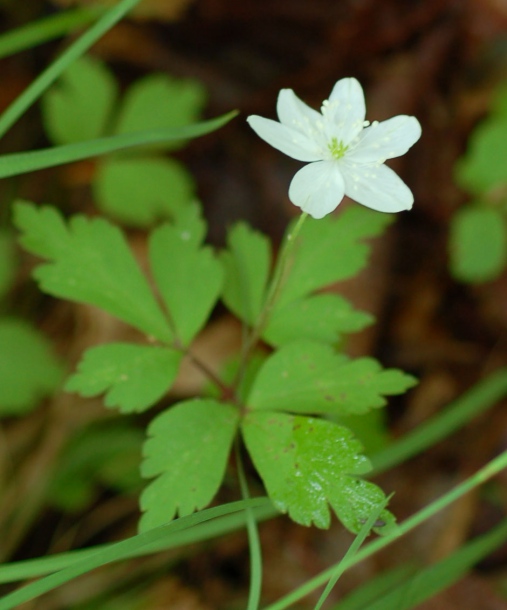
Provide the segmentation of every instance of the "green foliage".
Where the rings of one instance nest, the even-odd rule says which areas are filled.
[[[134,427],[123,422],[114,421],[89,427],[72,437],[65,448],[52,479],[48,495],[53,505],[68,512],[83,510],[95,498],[100,486],[113,489],[125,494],[138,493],[142,485],[142,480],[139,474],[139,466],[143,436],[142,432]]]
[[[415,384],[415,379],[395,369],[383,371],[377,361],[368,357],[352,360],[341,354],[337,354],[332,347],[318,342],[301,340],[292,342],[275,352],[262,366],[251,391],[248,401],[250,407],[257,410],[269,410],[274,409],[302,413],[335,413],[341,415],[363,413],[371,409],[383,406],[386,402],[383,396],[402,393]]]
[[[15,270],[14,238],[10,234],[4,231],[0,231],[0,300],[4,297],[10,288],[14,278]]]
[[[457,211],[451,220],[449,241],[450,271],[457,280],[470,283],[478,283],[496,279],[504,269],[507,261],[507,228],[505,220],[507,198],[507,87],[501,86],[493,100],[493,108],[489,116],[480,123],[470,135],[467,152],[456,162],[455,175],[458,184],[471,193],[476,201]]]
[[[456,279],[467,282],[477,283],[495,279],[502,271],[507,261],[507,235],[504,216],[499,209],[478,205],[462,207],[452,218],[450,237],[450,258],[451,272]]]
[[[265,297],[271,262],[271,247],[265,236],[242,223],[238,223],[229,231],[227,241],[228,249],[221,252],[221,260],[225,269],[225,282],[222,297],[228,308],[241,319],[249,324],[254,324],[260,314]]]
[[[125,343],[113,343],[88,349],[78,367],[78,371],[68,379],[64,389],[70,392],[77,392],[86,397],[95,396],[106,392],[104,403],[106,407],[118,407],[121,412],[137,412],[145,410],[154,404],[164,395],[175,380],[182,357],[180,352],[165,347],[137,345]]]
[[[277,508],[283,512],[288,512],[292,519],[304,525],[314,524],[325,529],[330,524],[329,502],[344,525],[354,532],[358,532],[371,513],[372,509],[384,500],[384,495],[377,486],[353,477],[366,473],[370,468],[368,460],[360,454],[361,446],[348,429],[321,419],[266,411],[249,413],[244,419],[242,431],[248,450],[272,500]],[[384,533],[394,525],[394,519],[386,509],[382,513],[376,530]]]
[[[55,209],[48,207],[38,208],[27,203],[17,203],[15,207],[15,224],[24,232],[20,240],[26,249],[50,261],[34,270],[34,276],[43,290],[57,297],[95,305],[145,333],[160,340],[171,342],[173,334],[150,288],[120,230],[102,218],[87,218],[75,215],[67,226],[61,216]]]
[[[63,370],[53,354],[48,341],[39,333],[24,321],[8,317],[0,318],[0,415],[22,415],[33,409],[39,399],[55,391],[63,376]]]
[[[230,405],[210,399],[196,399],[180,403],[156,417],[148,428],[149,438],[144,447],[145,459],[142,464],[142,474],[146,477],[157,477],[144,491],[141,498],[141,506],[144,512],[139,528],[144,531],[163,524],[171,520],[175,515],[184,516],[204,507],[212,500],[220,485],[225,472],[228,457],[239,420],[238,410]]]
[[[111,72],[97,59],[83,57],[68,68],[57,85],[44,96],[42,108],[45,126],[51,139],[57,144],[69,144],[88,140],[106,135],[117,135],[176,128],[191,124],[197,120],[205,100],[204,90],[198,82],[177,80],[165,75],[150,75],[133,84],[126,92],[122,101],[118,101],[118,87]],[[174,140],[148,146],[127,156],[120,154],[100,161],[92,185],[99,209],[128,225],[146,227],[157,220],[170,218],[191,199],[194,189],[192,179],[184,167],[175,160],[154,156],[157,151],[175,150],[184,145],[187,140]]]

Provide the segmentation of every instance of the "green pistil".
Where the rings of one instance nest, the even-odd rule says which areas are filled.
[[[338,141],[337,138],[332,138],[331,142],[328,145],[330,151],[334,159],[339,159],[343,157],[348,149],[348,146],[344,145],[342,141]]]

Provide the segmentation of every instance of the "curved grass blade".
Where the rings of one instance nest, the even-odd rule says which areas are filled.
[[[198,137],[209,133],[223,126],[238,113],[233,111],[219,117],[183,127],[139,132],[112,136],[42,150],[11,154],[0,157],[0,178],[4,178],[102,155],[144,145]]]

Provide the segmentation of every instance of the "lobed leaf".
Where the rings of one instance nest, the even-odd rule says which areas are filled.
[[[206,96],[205,91],[201,84],[193,80],[174,79],[165,74],[155,74],[146,77],[135,83],[128,89],[124,98],[115,129],[116,133],[121,134],[147,130],[153,130],[183,126],[195,122],[198,118],[204,104]],[[174,150],[184,145],[185,140],[164,143],[164,150]]]
[[[70,65],[61,77],[59,82],[48,91],[42,99],[43,118],[46,130],[52,141],[57,144],[68,144],[98,138],[106,132],[118,94],[116,82],[112,74],[102,62],[89,56],[82,56]]]
[[[402,393],[415,384],[415,379],[395,369],[383,370],[376,360],[369,358],[349,360],[343,355],[338,355],[332,347],[315,341],[301,340],[285,345],[267,359],[260,370],[247,401],[250,408],[257,410],[279,410],[306,413],[330,413],[343,414],[364,413],[371,409],[383,406],[386,402],[385,395]]]
[[[158,288],[168,311],[178,338],[186,347],[205,323],[220,294],[223,278],[223,269],[210,247],[201,247],[201,223],[189,224],[187,218],[186,226],[167,224],[157,229],[151,234],[149,244],[149,255],[151,268]]]
[[[145,333],[164,342],[172,342],[173,334],[139,267],[120,230],[102,218],[87,218],[83,216],[75,216],[66,224],[55,209],[45,207],[39,208],[29,203],[16,203],[15,208],[15,223],[22,233],[20,242],[28,250],[50,261],[36,268],[33,275],[45,292],[58,297],[97,306]]]
[[[0,319],[0,415],[23,415],[35,407],[40,399],[55,391],[64,376],[62,367],[53,354],[49,344],[45,338],[33,328],[22,320],[7,317]]]
[[[392,222],[392,215],[379,213],[360,206],[347,207],[339,216],[330,216],[317,220],[308,218],[302,226],[294,252],[290,270],[275,306],[275,310],[314,291],[357,274],[366,265],[369,249],[361,240],[365,238],[379,235],[387,225]]]
[[[229,309],[245,322],[253,325],[259,316],[264,302],[271,261],[271,253],[269,241],[263,234],[253,230],[244,223],[238,223],[229,232],[227,240],[228,249],[222,252],[220,257],[225,270],[225,280],[222,298]]]
[[[88,397],[106,393],[104,402],[106,407],[116,407],[123,412],[137,412],[145,410],[160,400],[175,380],[182,357],[181,353],[170,348],[153,346],[137,345],[126,343],[112,343],[88,349],[78,366],[78,371],[69,378],[65,386],[66,391],[79,393],[83,396]]]
[[[93,183],[93,190],[99,209],[127,225],[139,227],[148,227],[158,220],[172,218],[177,210],[188,204],[194,191],[192,179],[182,165],[171,159],[133,157],[135,158],[115,157],[106,160],[99,165],[96,177]]]
[[[287,513],[295,522],[308,526],[314,523],[317,527],[326,528],[330,525],[330,504],[344,525],[357,534],[372,512],[372,508],[385,500],[383,492],[373,484],[357,479],[354,475],[361,475],[370,470],[370,462],[360,453],[361,446],[348,429],[325,420],[270,411],[248,413],[242,424],[242,433],[250,455],[276,508]],[[375,530],[384,534],[393,523],[395,518],[385,509],[381,515],[381,522]]]
[[[298,339],[310,339],[326,343],[336,344],[341,338],[343,334],[358,331],[372,323],[374,317],[364,312],[355,310],[347,300],[340,296],[333,294],[319,294],[299,299],[277,308],[270,318],[262,335],[267,342],[275,346],[280,346]]]
[[[460,281],[477,283],[495,279],[503,270],[507,262],[507,229],[504,216],[500,210],[490,207],[475,205],[462,208],[452,217],[450,228],[450,266],[453,276]]]
[[[185,516],[205,507],[212,500],[220,485],[225,472],[228,457],[239,420],[238,412],[233,406],[210,399],[195,399],[177,404],[156,417],[148,428],[149,437],[144,446],[144,461],[141,468],[143,477],[157,477],[145,490],[141,497],[141,507],[144,512],[140,524],[140,530],[145,531],[168,522],[176,515]]]

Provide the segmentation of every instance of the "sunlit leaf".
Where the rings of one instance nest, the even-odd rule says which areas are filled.
[[[201,225],[198,218],[194,227],[187,222],[183,227],[177,223],[173,225],[167,224],[155,230],[150,237],[149,246],[150,265],[158,288],[169,313],[179,339],[184,345],[188,345],[207,320],[212,309],[218,299],[223,279],[223,269],[210,247],[201,247],[200,240]]]
[[[211,399],[195,399],[175,405],[155,418],[148,428],[149,437],[144,446],[145,459],[142,465],[142,476],[147,477],[157,477],[144,491],[141,498],[141,506],[144,513],[140,523],[140,530],[144,531],[168,522],[176,515],[184,516],[204,507],[212,500],[220,485],[224,475],[228,457],[239,419],[238,411],[231,406]]]
[[[164,347],[137,345],[126,343],[112,343],[88,349],[78,366],[77,372],[70,377],[66,384],[65,389],[70,392],[77,392],[83,396],[88,397],[106,393],[104,402],[107,407],[116,407],[123,412],[143,411],[154,404],[166,393],[176,377],[182,356],[180,352]]]
[[[107,214],[128,225],[140,227],[146,227],[159,220],[172,218],[175,212],[189,203],[194,189],[191,177],[181,164],[171,159],[135,157],[131,158],[119,157],[109,159],[100,164],[93,185],[93,189],[98,207]]]
[[[375,507],[385,500],[383,492],[373,484],[354,477],[365,473],[371,468],[368,460],[360,454],[361,446],[348,429],[325,420],[273,412],[249,412],[242,425],[242,432],[250,455],[267,489],[269,496],[278,509],[289,514],[294,521],[308,526],[314,523],[317,527],[326,528],[330,525],[330,505],[347,528],[356,533],[360,530]],[[383,510],[376,532],[386,533],[395,520],[388,510]]]
[[[456,279],[467,282],[482,282],[494,279],[503,271],[507,262],[507,228],[504,216],[499,209],[476,205],[462,208],[452,217],[450,229],[450,257],[451,271]]]
[[[114,77],[102,62],[89,56],[85,56],[75,61],[62,76],[59,82],[51,89],[45,95],[42,99],[43,117],[46,130],[54,143],[59,144],[67,144],[100,137],[106,132],[110,120],[117,95],[117,87]]]
[[[415,379],[395,369],[383,370],[378,362],[371,358],[362,358],[351,360],[338,353],[330,346],[315,341],[293,341],[281,348],[266,360],[259,373],[248,399],[248,405],[254,409],[272,409],[304,413],[331,413],[344,414],[363,413],[386,404],[385,395],[402,393],[415,384]]]
[[[373,317],[365,312],[354,310],[351,304],[341,296],[333,294],[321,294],[300,299],[289,303],[284,306],[275,308],[263,333],[263,338],[273,345],[279,346],[298,339],[312,339],[332,344],[336,344],[344,333],[354,332],[363,329],[373,321]]]
[[[44,291],[58,297],[97,306],[149,335],[169,343],[173,337],[170,328],[120,230],[102,218],[87,218],[83,216],[73,216],[66,225],[59,213],[53,208],[36,206],[26,203],[16,203],[15,208],[15,223],[22,233],[20,241],[24,248],[50,261],[35,268],[34,276]]]
[[[228,249],[221,253],[221,259],[226,272],[223,294],[223,299],[228,308],[244,321],[253,324],[259,316],[264,300],[268,277],[270,272],[271,252],[269,242],[264,235],[253,230],[243,223],[237,223],[228,234]]]
[[[36,406],[39,400],[55,391],[63,376],[63,369],[54,356],[47,340],[33,328],[24,321],[12,318],[1,318],[0,323],[0,415],[19,415],[24,414]]]

